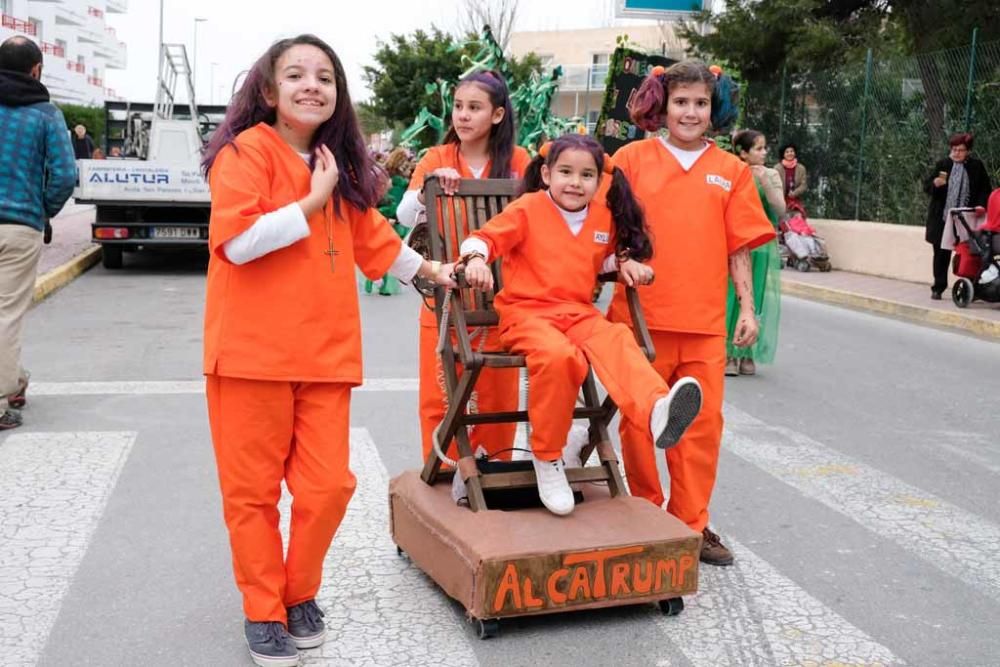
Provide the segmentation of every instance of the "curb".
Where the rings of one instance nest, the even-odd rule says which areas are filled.
[[[837,289],[806,284],[782,278],[782,294],[873,313],[891,316],[919,324],[932,325],[974,334],[982,337],[1000,340],[1000,321],[987,320],[966,315],[958,311],[954,312],[943,311]]]
[[[53,293],[71,282],[77,277],[98,263],[101,258],[101,245],[93,245],[72,259],[40,276],[36,279],[32,301],[36,304],[45,299]]]

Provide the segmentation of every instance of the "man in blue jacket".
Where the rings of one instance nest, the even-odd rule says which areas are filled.
[[[0,166],[0,265],[0,431],[21,425],[20,407],[24,405],[27,375],[20,362],[22,321],[31,302],[45,226],[48,219],[58,213],[72,193],[76,178],[74,155],[63,115],[49,100],[48,90],[41,83],[42,53],[35,43],[21,36],[8,38],[0,47]]]

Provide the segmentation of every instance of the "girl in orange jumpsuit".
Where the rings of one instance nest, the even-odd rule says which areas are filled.
[[[332,48],[312,35],[277,41],[254,65],[206,150],[204,162],[212,193],[204,341],[204,367],[210,424],[236,581],[243,597],[246,640],[255,663],[272,667],[298,664],[297,649],[319,646],[327,632],[315,597],[319,589],[324,557],[356,486],[348,465],[350,392],[362,379],[359,320],[355,263],[371,278],[389,272],[407,281],[417,272],[448,285],[451,268],[434,267],[406,246],[375,208],[381,188],[379,174],[366,151],[349,96],[343,68]],[[287,556],[283,555],[277,507],[284,479],[293,498]]]
[[[715,76],[699,61],[683,61],[668,68],[654,67],[632,99],[631,112],[634,121],[644,130],[655,131],[666,125],[669,137],[656,136],[628,144],[615,153],[615,164],[622,169],[644,207],[656,247],[650,263],[657,275],[656,285],[639,293],[656,351],[654,366],[666,382],[684,376],[697,377],[704,392],[704,407],[679,444],[665,454],[670,476],[670,497],[666,510],[703,535],[702,562],[718,565],[729,565],[734,558],[708,526],[708,507],[715,481],[722,431],[722,410],[726,341],[725,317],[728,279],[731,274],[741,307],[733,344],[743,347],[752,345],[757,336],[749,250],[774,238],[774,230],[766,218],[748,165],[702,137],[709,127]],[[631,492],[661,506],[665,500],[645,425],[623,418],[621,426],[623,462]],[[623,290],[617,290],[609,311],[611,321],[630,322]]]
[[[462,244],[462,259],[469,284],[480,289],[492,289],[492,275],[486,262],[504,258],[504,285],[494,302],[500,318],[500,340],[511,351],[525,355],[531,389],[528,400],[533,460],[541,500],[552,513],[563,515],[573,511],[574,501],[561,458],[578,392],[591,366],[625,417],[642,426],[660,449],[674,445],[700,409],[701,395],[697,381],[689,378],[678,379],[671,388],[652,368],[626,325],[610,323],[592,304],[592,287],[599,273],[618,270],[627,285],[645,285],[652,281],[653,271],[642,263],[653,253],[640,210],[621,171],[610,167],[610,161],[594,138],[566,134],[545,147],[527,171],[524,194]],[[596,197],[604,171],[614,173],[602,196]]]
[[[531,158],[524,149],[515,145],[515,126],[508,88],[502,76],[494,71],[479,71],[471,74],[459,82],[455,90],[449,129],[442,144],[429,150],[418,163],[411,178],[410,186],[397,211],[397,218],[401,224],[412,227],[424,205],[422,189],[427,176],[436,176],[447,194],[453,193],[462,178],[521,178]],[[425,461],[432,448],[433,433],[442,420],[447,409],[440,358],[437,352],[438,332],[434,312],[422,306],[420,316],[419,343],[419,409],[423,457]],[[484,369],[477,382],[475,396],[478,411],[482,413],[518,410],[518,373],[516,369]],[[479,425],[471,429],[470,438],[474,452],[481,446],[491,457],[512,447],[517,424]],[[481,334],[487,339],[474,341],[487,349],[496,349],[499,344],[496,329],[489,329]]]

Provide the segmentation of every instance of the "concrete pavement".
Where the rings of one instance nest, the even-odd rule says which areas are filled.
[[[987,382],[1000,372],[997,343],[798,299],[786,298],[777,364],[727,382],[727,426],[712,521],[739,559],[733,568],[703,568],[700,591],[679,617],[666,618],[650,606],[522,619],[504,623],[499,640],[478,641],[458,608],[396,552],[387,538],[386,478],[416,465],[416,297],[409,291],[394,297],[362,296],[366,385],[352,396],[352,461],[360,486],[330,555],[320,601],[332,630],[321,650],[303,653],[309,665],[577,665],[606,664],[702,667],[791,664],[991,665],[1000,649],[1000,520],[994,497],[1000,458],[995,436],[995,401]],[[33,309],[26,324],[25,360],[34,372],[24,428],[0,436],[0,643],[12,665],[247,665],[199,378],[204,263],[198,256],[183,265],[140,255],[125,272],[96,268]]]

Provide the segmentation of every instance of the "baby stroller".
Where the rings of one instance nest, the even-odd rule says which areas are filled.
[[[779,250],[783,266],[794,266],[798,271],[807,272],[814,268],[822,272],[830,271],[832,267],[823,241],[816,233],[806,220],[804,211],[801,206],[792,206],[786,211],[789,215],[781,224],[779,228]]]
[[[950,214],[952,223],[955,227],[955,237],[962,240],[955,243],[952,270],[956,278],[952,290],[952,299],[956,306],[964,308],[977,299],[987,302],[995,303],[1000,302],[1000,263],[997,258],[1000,254],[1000,215],[988,221],[982,207],[976,208],[959,208],[951,209]]]

